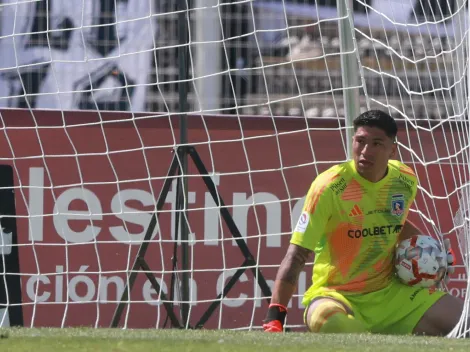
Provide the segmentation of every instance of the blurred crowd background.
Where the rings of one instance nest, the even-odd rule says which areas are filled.
[[[254,115],[277,115],[319,117],[335,117],[343,114],[342,88],[342,75],[340,66],[338,20],[336,0],[274,0],[247,2],[224,1],[229,6],[220,6],[224,42],[220,71],[235,70],[222,75],[221,106],[224,112]],[[353,5],[358,30],[355,34],[362,66],[370,68],[362,72],[368,95],[381,102],[392,105],[412,118],[444,118],[455,114],[452,104],[453,96],[452,88],[454,80],[457,43],[453,31],[458,4],[451,0],[377,0],[355,1]],[[156,46],[167,47],[177,44],[176,14],[161,17],[160,27],[161,31]],[[157,51],[159,57],[161,81],[176,81],[178,72],[172,49]],[[165,85],[166,103],[177,104],[177,84]],[[440,27],[423,26],[417,31],[415,26],[393,26],[393,21],[412,24],[430,22],[439,23]],[[157,93],[149,103],[149,110],[164,111],[162,102]],[[172,3],[163,9],[163,13],[172,13],[175,9]],[[197,111],[197,97],[190,93],[190,100]],[[372,6],[391,20],[379,16],[367,6]],[[410,96],[409,90],[417,92],[430,92],[419,95]],[[399,112],[392,110],[396,118],[404,117]],[[361,88],[360,93],[363,101],[365,93]],[[388,73],[379,74],[372,70]],[[243,106],[235,110],[233,106]]]
[[[75,0],[40,0],[16,12],[12,0],[2,0],[1,14],[2,30],[0,45],[4,44],[0,61],[0,106],[16,107],[97,109],[104,110],[128,110],[170,113],[178,112],[179,96],[179,5],[177,0],[156,0],[151,9],[141,5],[150,2],[139,0],[98,0],[90,2],[90,9]],[[189,11],[189,111],[232,114],[320,117],[343,117],[341,57],[336,0],[186,0]],[[455,107],[456,83],[466,71],[462,55],[466,49],[466,34],[467,10],[463,0],[353,0],[354,34],[359,62],[361,108],[366,98],[374,105],[394,106],[390,111],[397,117],[440,119],[460,114]],[[54,60],[69,60],[65,53],[73,50],[70,61],[93,57],[93,61],[84,62],[82,77],[74,77],[71,71],[80,72],[70,66],[58,68],[53,80],[50,71]],[[80,96],[64,94],[59,102],[43,98],[58,91],[80,92]],[[32,32],[36,33],[33,39],[18,41]],[[13,25],[12,15],[16,16],[16,30]],[[89,22],[82,22],[85,15],[91,18]],[[39,54],[38,46],[43,48],[43,54]],[[55,51],[63,56],[54,56]]]

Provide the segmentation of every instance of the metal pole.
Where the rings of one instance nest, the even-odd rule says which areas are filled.
[[[465,91],[465,46],[463,42],[464,37],[463,34],[466,28],[467,14],[465,10],[461,10],[453,17],[454,39],[454,44],[456,49],[454,55],[454,69],[455,95],[455,100],[458,107],[454,107],[454,112],[460,114],[463,118],[466,104]],[[464,0],[456,0],[455,8],[463,7],[464,3]]]
[[[195,11],[193,17],[195,41],[198,43],[195,47],[195,69],[194,78],[198,78],[195,82],[198,96],[199,106],[200,110],[217,110],[220,106],[220,97],[222,90],[222,75],[214,73],[221,72],[222,54],[220,40],[222,37],[218,6],[220,0],[194,0],[195,7],[204,9]]]
[[[178,17],[178,38],[179,42],[178,53],[179,77],[178,89],[179,91],[179,109],[180,115],[179,119],[180,135],[180,145],[187,144],[188,140],[187,135],[187,118],[188,104],[187,100],[188,96],[188,79],[189,75],[188,71],[189,45],[189,30],[188,26],[189,16],[189,10],[187,6],[186,0],[178,0],[178,7],[179,12]],[[182,198],[180,204],[182,205],[181,209],[176,209],[176,211],[181,211],[180,217],[181,241],[181,268],[182,272],[181,279],[181,298],[182,296],[181,311],[182,325],[188,328],[189,308],[189,277],[189,247],[188,249],[189,228],[187,222],[187,211],[188,181],[187,176],[188,156],[185,148],[181,148],[183,151],[179,156],[181,176],[181,195],[175,195]]]
[[[352,0],[339,0],[337,3],[338,16],[340,17],[339,24],[339,29],[341,69],[343,86],[343,94],[345,117],[347,155],[348,159],[352,157],[351,145],[353,132],[352,121],[358,116],[360,111],[359,102],[359,75],[358,60],[354,48],[354,34],[353,9]]]

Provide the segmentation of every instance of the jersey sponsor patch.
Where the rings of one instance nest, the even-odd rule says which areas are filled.
[[[303,211],[300,216],[295,229],[294,231],[297,232],[304,233],[308,225],[310,217],[308,213],[309,212]]]
[[[402,216],[404,213],[405,204],[404,195],[402,194],[397,194],[392,196],[391,201],[391,214],[395,216]]]

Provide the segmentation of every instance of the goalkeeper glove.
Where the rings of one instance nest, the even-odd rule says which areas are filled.
[[[287,308],[281,304],[277,304],[271,303],[269,307],[263,326],[264,331],[269,332],[283,332],[283,328],[285,320],[287,313]]]
[[[455,263],[455,255],[453,249],[451,248],[451,244],[449,239],[447,237],[444,241],[444,245],[447,257],[447,266],[448,264],[447,271],[445,276],[445,280],[446,285],[450,280],[449,275],[450,274],[454,273],[455,269],[453,266]]]
[[[451,247],[450,241],[448,238],[444,240],[444,243],[445,249],[447,256],[447,262],[449,266],[453,266],[455,261],[455,255],[453,250]]]

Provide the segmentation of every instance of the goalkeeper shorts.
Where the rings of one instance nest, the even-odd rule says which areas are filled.
[[[443,296],[448,294],[444,292],[425,288],[419,288],[405,285],[394,278],[391,283],[386,287],[380,290],[363,294],[342,293],[325,288],[320,288],[312,292],[310,303],[308,303],[304,317],[310,304],[314,299],[324,297],[331,297],[347,305],[353,311],[355,318],[361,321],[369,332],[384,334],[402,334],[400,335],[412,334],[414,329],[428,309]]]

